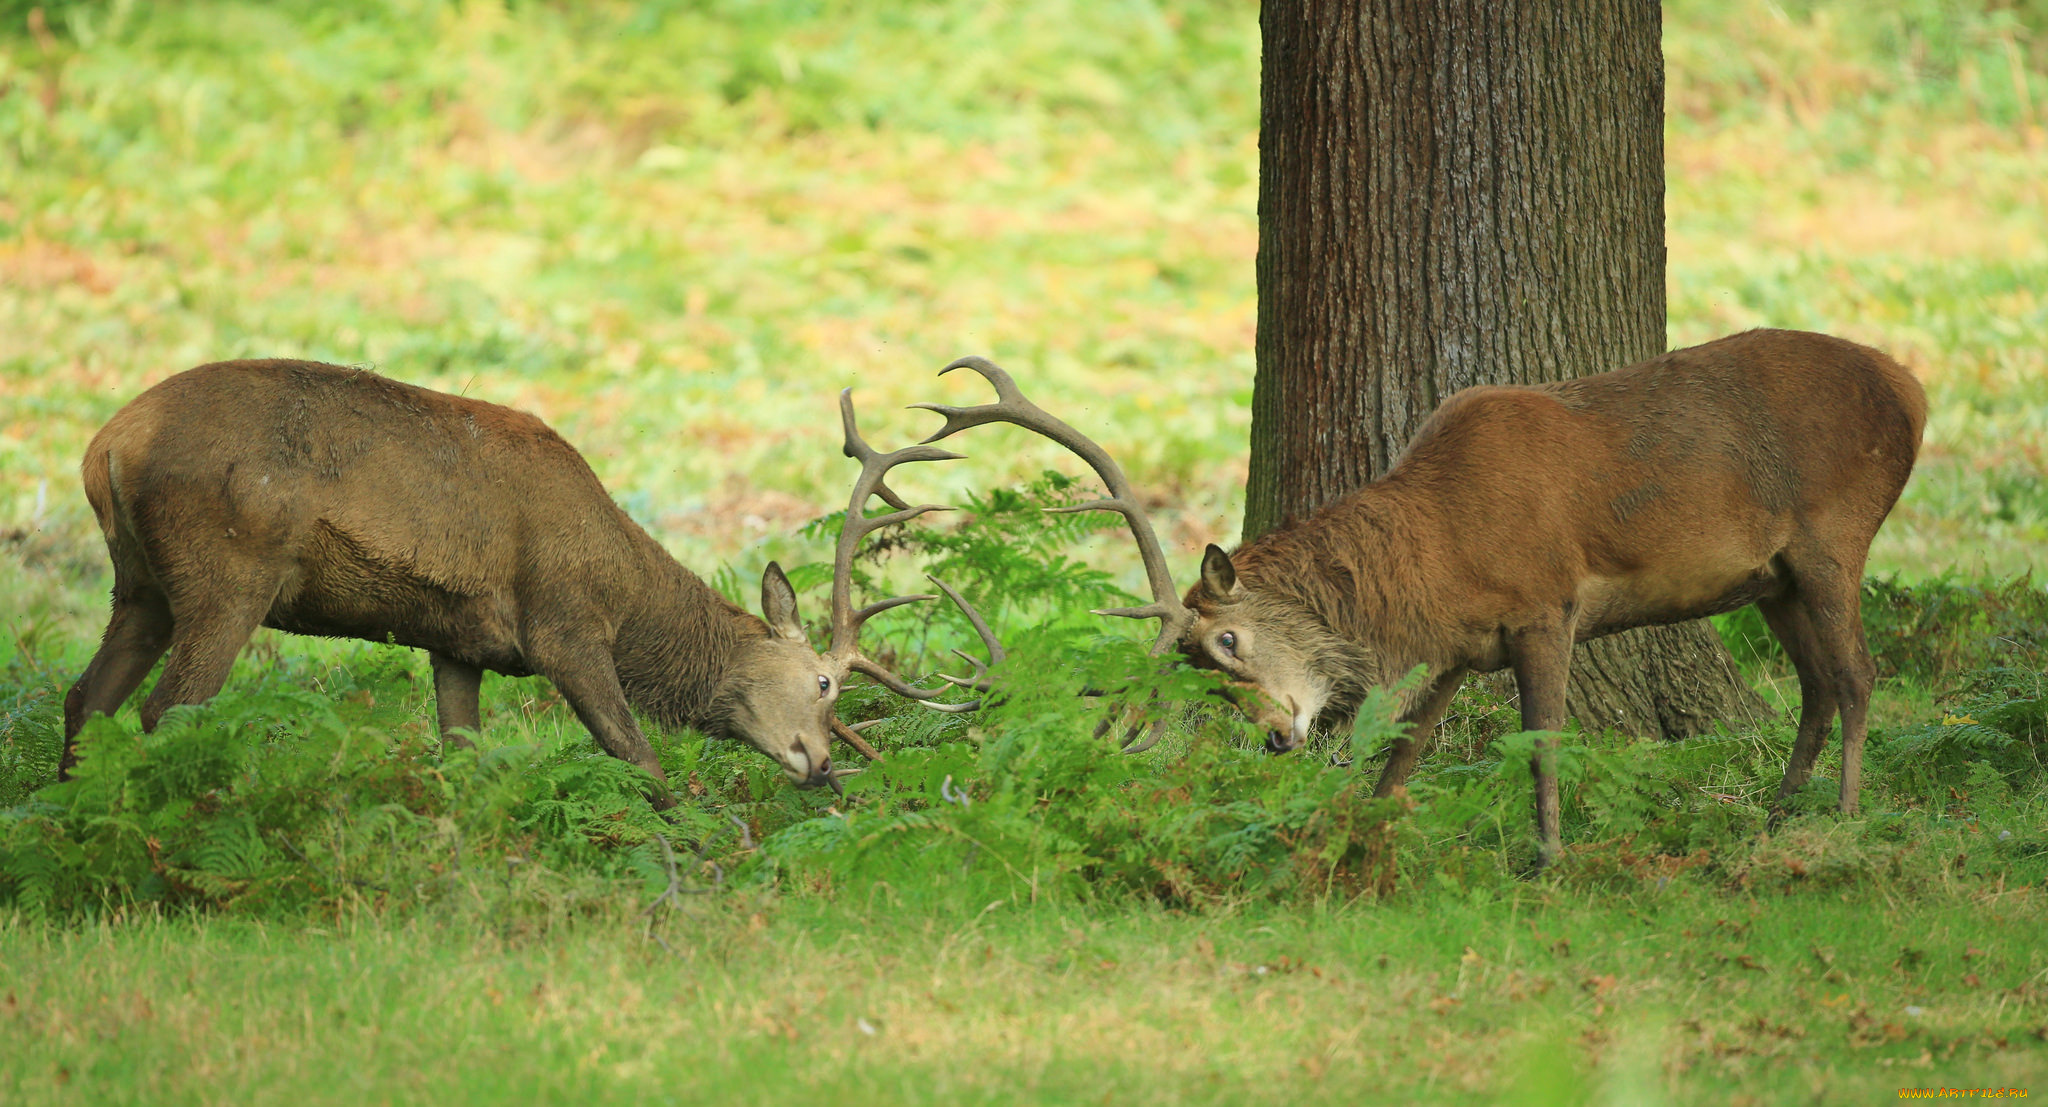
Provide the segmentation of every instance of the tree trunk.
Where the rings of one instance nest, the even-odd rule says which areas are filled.
[[[1547,382],[1617,368],[1664,350],[1662,67],[1658,0],[1264,0],[1257,361],[1245,539],[1378,478],[1440,400],[1471,384]],[[1764,710],[1710,626],[1703,621],[1627,632],[1579,647],[1567,707],[1586,726],[1679,737],[1703,732],[1713,720],[1752,721]]]

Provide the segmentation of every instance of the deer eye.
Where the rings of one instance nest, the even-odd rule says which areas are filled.
[[[824,675],[818,675],[817,680],[821,697],[828,696],[831,690],[832,683],[829,677]]]
[[[1232,657],[1236,656],[1237,639],[1233,632],[1226,631],[1218,637],[1218,644],[1225,654]]]

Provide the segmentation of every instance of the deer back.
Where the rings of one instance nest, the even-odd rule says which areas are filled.
[[[170,378],[122,409],[92,441],[83,466],[88,494],[103,523],[131,526],[150,549],[162,548],[173,534],[188,542],[215,536],[231,558],[283,560],[293,566],[278,596],[283,607],[307,590],[331,594],[336,616],[349,610],[351,595],[385,613],[411,584],[468,597],[495,590],[517,594],[545,581],[586,580],[600,593],[630,587],[650,566],[651,541],[617,509],[580,455],[536,417],[496,405],[414,387],[362,370],[292,361],[250,361],[211,364]]]
[[[1925,419],[1925,394],[1908,372],[1880,352],[1836,338],[1800,332],[1754,331],[1671,353],[1613,372],[1537,387],[1482,387],[1457,393],[1427,422],[1385,480],[1334,506],[1337,523],[1375,500],[1399,514],[1426,558],[1424,585],[1461,600],[1467,618],[1488,620],[1539,605],[1573,602],[1590,605],[1586,634],[1722,611],[1757,599],[1755,573],[1792,540],[1812,541],[1860,560],[1911,472]]]

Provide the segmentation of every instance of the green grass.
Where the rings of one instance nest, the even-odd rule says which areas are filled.
[[[1615,889],[1543,882],[1480,892],[1427,886],[1387,904],[1185,913],[991,905],[901,909],[884,888],[858,902],[801,897],[701,900],[661,924],[671,950],[647,941],[634,904],[515,927],[464,914],[395,920],[352,912],[316,925],[162,921],[62,930],[0,928],[0,1023],[12,1043],[0,1065],[0,1090],[14,1103],[533,1101],[808,1102],[823,1094],[902,1103],[1409,1101],[1419,1096],[1506,1103],[1854,1102],[1894,1098],[1898,1087],[2040,1087],[2048,1072],[2040,889],[1987,890],[1964,882],[1894,883],[1874,871],[1813,891],[1737,895],[1690,870],[1660,878],[1653,869]],[[1816,863],[1853,845],[1854,827],[1806,831],[1784,855]]]
[[[239,665],[234,691],[194,717],[258,724],[253,775],[186,783],[199,802],[149,813],[132,797],[107,813],[148,823],[158,873],[228,869],[230,881],[108,902],[50,920],[0,913],[0,1093],[11,1102],[558,1100],[794,1101],[836,1091],[905,1102],[1029,1102],[1134,1098],[1221,1103],[1440,1095],[1507,1103],[1841,1102],[1923,1086],[2028,1086],[2043,1073],[2047,1030],[2048,796],[2037,760],[1999,768],[1926,695],[2002,652],[1975,641],[1964,656],[1913,640],[1885,656],[1924,683],[1887,682],[1861,818],[1812,813],[1763,834],[1762,808],[1788,750],[1790,725],[1672,744],[1584,736],[1564,756],[1567,857],[1539,879],[1526,877],[1528,780],[1513,737],[1489,747],[1505,708],[1473,689],[1453,731],[1416,776],[1414,813],[1394,823],[1392,892],[1194,878],[1195,898],[1092,875],[1046,837],[1093,818],[1094,858],[1198,862],[1205,845],[1178,828],[1197,803],[1184,791],[1146,808],[1144,787],[1235,774],[1233,786],[1258,805],[1285,783],[1349,772],[1227,747],[1191,728],[1140,761],[1116,762],[1066,720],[1022,749],[923,743],[897,725],[892,763],[859,779],[841,818],[825,796],[793,792],[758,755],[679,734],[658,741],[666,767],[692,790],[675,873],[648,864],[646,804],[590,786],[559,832],[527,802],[507,806],[463,760],[421,761],[431,706],[408,650],[348,642]],[[558,770],[611,765],[533,680],[488,682],[486,759],[535,748]],[[239,870],[191,851],[246,802],[300,854]],[[210,746],[166,723],[156,754],[113,775],[161,787]],[[95,730],[84,789],[42,796],[87,815],[127,724]],[[40,731],[9,719],[0,748],[52,751],[55,699],[44,695]],[[945,768],[975,800],[964,810],[936,801],[933,776]],[[322,718],[356,726],[354,769],[343,762]],[[1831,801],[1832,752],[1803,806],[1817,813]],[[446,782],[446,800],[406,800],[406,779]],[[1026,699],[995,717],[998,736],[1041,707]],[[1924,593],[1915,610],[1998,611]],[[2032,625],[2007,612],[1988,626],[1995,637]],[[17,666],[6,684],[33,696],[36,673]],[[423,816],[379,820],[394,798]],[[261,738],[265,720],[303,719]]]
[[[590,740],[541,680],[487,679],[485,742],[505,788],[468,790],[465,762],[432,767],[425,665],[405,650],[259,634],[202,730],[250,711],[311,752],[252,744],[212,800],[202,788],[151,814],[66,793],[69,812],[146,819],[189,874],[223,868],[199,852],[245,803],[275,803],[331,853],[214,883],[56,911],[0,910],[0,1097],[12,1102],[803,1099],[842,1091],[885,1102],[1164,1101],[1837,1102],[1896,1097],[1899,1087],[2041,1086],[2048,1009],[2041,748],[1978,704],[2040,704],[2040,587],[1973,583],[2039,569],[2048,527],[2048,35],[2041,4],[1667,2],[1670,341],[1683,345],[1756,324],[1826,329],[1890,349],[1922,376],[1934,405],[1920,468],[1873,551],[1872,623],[1884,665],[1864,817],[1810,815],[1763,835],[1762,808],[1790,744],[1789,722],[1672,747],[1588,736],[1567,756],[1567,862],[1527,879],[1526,793],[1503,705],[1473,687],[1381,854],[1394,890],[1375,899],[1353,857],[1262,885],[1231,874],[1204,829],[1245,814],[1169,790],[1190,773],[1233,774],[1252,806],[1322,786],[1315,764],[1241,757],[1197,724],[1130,768],[1093,769],[1065,707],[973,735],[906,718],[884,730],[895,767],[859,778],[845,825],[751,754],[672,734],[658,742],[722,889],[642,914],[664,886],[648,813],[589,766]],[[968,351],[1010,364],[1044,405],[1105,440],[1159,508],[1178,565],[1238,530],[1252,368],[1258,32],[1253,8],[1231,3],[438,3],[50,3],[50,35],[27,34],[26,4],[0,0],[0,798],[12,820],[50,768],[56,695],[86,662],[104,618],[107,571],[74,471],[91,431],[145,385],[203,360],[275,354],[374,364],[395,377],[536,410],[586,453],[621,503],[698,571],[818,560],[826,543],[799,525],[844,505],[834,392],[854,385],[870,441],[891,449],[931,426],[900,404],[979,395],[933,369]],[[958,501],[1074,463],[1025,435],[991,431],[966,461],[905,477],[906,496]],[[1065,551],[1135,588],[1136,558],[1113,537]],[[1781,708],[1797,693],[1767,645],[1744,659]],[[101,825],[103,860],[151,873],[147,847]],[[355,768],[315,765],[335,732],[363,742]],[[392,781],[447,789],[374,813]],[[949,808],[932,776],[957,772],[977,806]],[[1040,760],[1001,760],[1035,724]],[[1834,753],[1802,804],[1827,805]],[[2002,665],[1996,697],[1964,685]],[[714,871],[685,853],[693,889]]]

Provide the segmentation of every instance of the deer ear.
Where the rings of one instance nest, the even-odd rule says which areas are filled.
[[[1209,544],[1205,550],[1201,566],[1201,577],[1204,588],[1211,597],[1218,599],[1226,599],[1234,595],[1238,588],[1236,571],[1228,554],[1214,544]]]
[[[805,635],[797,610],[797,601],[792,587],[778,563],[772,561],[767,565],[762,578],[762,613],[772,632],[781,637],[804,641]]]

